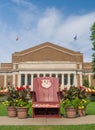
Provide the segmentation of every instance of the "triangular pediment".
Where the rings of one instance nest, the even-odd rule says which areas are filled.
[[[34,47],[27,49],[17,53],[14,53],[13,56],[17,56],[19,57],[18,60],[19,58],[22,62],[27,61],[68,61],[73,58],[74,61],[76,57],[76,56],[80,56],[83,55],[79,52],[76,52],[65,48],[55,44],[53,44],[49,42],[44,42],[46,43],[43,43]]]

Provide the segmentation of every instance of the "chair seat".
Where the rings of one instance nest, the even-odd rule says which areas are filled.
[[[32,108],[60,108],[60,103],[58,102],[34,102],[32,106]]]

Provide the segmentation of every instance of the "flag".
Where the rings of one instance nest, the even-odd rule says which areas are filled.
[[[18,35],[16,38],[16,41],[20,40],[19,39]]]
[[[77,40],[77,35],[75,35],[74,38],[74,40]]]

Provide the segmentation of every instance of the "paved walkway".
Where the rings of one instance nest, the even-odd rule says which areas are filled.
[[[87,124],[95,124],[95,116],[91,115],[87,115],[83,117],[69,118],[63,118],[65,117],[61,118],[33,118],[19,119],[17,117],[15,118],[10,118],[6,116],[1,116],[0,119],[0,125],[72,125]]]

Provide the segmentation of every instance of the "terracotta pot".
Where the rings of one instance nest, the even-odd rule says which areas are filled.
[[[17,116],[17,112],[15,107],[13,106],[11,106],[7,108],[8,117],[16,117]]]
[[[28,108],[22,107],[17,107],[17,114],[18,118],[22,119],[27,118],[28,114]]]
[[[82,109],[78,109],[78,115],[81,116],[85,116],[86,114],[86,108]]]
[[[68,118],[75,118],[76,116],[77,110],[75,108],[71,107],[69,108],[65,108],[66,116]]]

